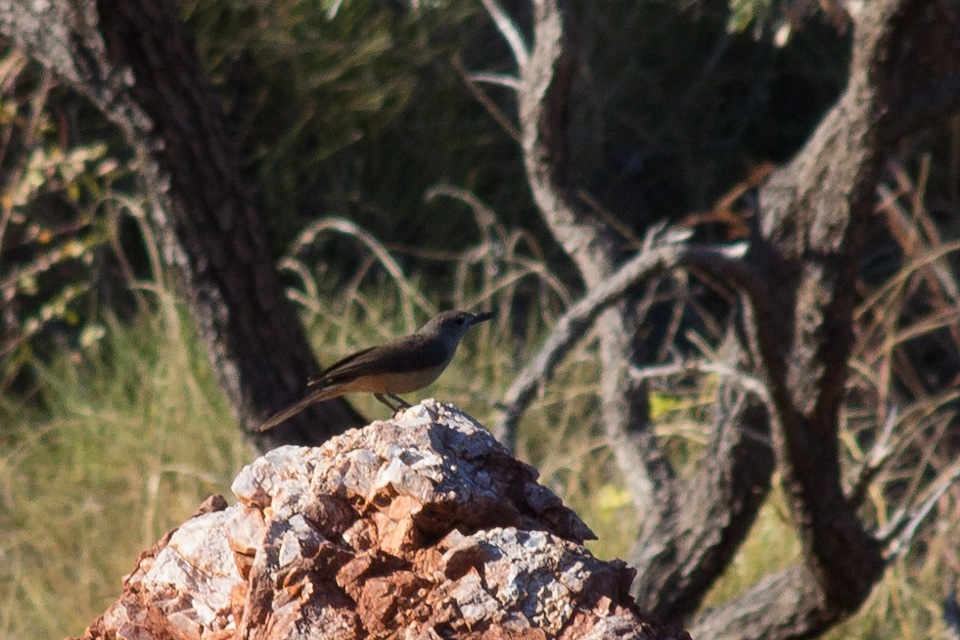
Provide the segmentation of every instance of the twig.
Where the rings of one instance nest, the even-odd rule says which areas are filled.
[[[527,64],[529,59],[529,49],[523,38],[512,19],[506,13],[497,0],[482,0],[483,4],[494,21],[497,27],[510,47],[517,64],[520,69],[524,68]]]
[[[871,482],[891,458],[896,450],[893,440],[899,415],[898,407],[894,405],[888,414],[879,437],[873,447],[867,452],[860,467],[854,475],[854,481],[851,488],[846,492],[850,497],[851,504],[860,505],[864,498]]]
[[[521,139],[521,134],[517,128],[490,97],[477,85],[480,80],[492,78],[494,74],[479,74],[467,72],[458,57],[454,57],[452,61],[453,66],[460,75],[468,89],[474,97],[509,136],[513,140],[518,143]],[[519,79],[513,78],[516,84],[512,88],[519,91]],[[507,84],[505,81],[499,84]]]
[[[681,265],[713,266],[718,269],[743,266],[738,261],[745,251],[747,245],[741,244],[722,247],[690,247],[662,243],[648,247],[623,265],[614,275],[590,291],[567,311],[558,321],[539,352],[518,375],[504,396],[504,409],[494,428],[494,434],[510,449],[514,449],[518,423],[540,387],[551,378],[557,365],[601,313],[632,289],[646,281]]]
[[[515,76],[507,74],[500,74],[489,72],[473,72],[467,77],[477,83],[483,83],[506,87],[513,90],[518,91],[523,87],[519,78]]]
[[[414,300],[421,309],[432,315],[437,310],[406,277],[401,268],[382,244],[369,233],[351,221],[341,218],[331,217],[318,220],[309,226],[299,234],[292,246],[291,254],[295,254],[301,249],[314,243],[316,237],[324,231],[331,230],[354,237],[366,246],[373,254],[409,299]],[[411,311],[408,307],[406,311],[408,325],[414,321]]]
[[[741,388],[757,397],[772,410],[772,401],[769,390],[763,381],[743,371],[722,362],[710,362],[695,360],[664,365],[640,367],[630,366],[629,371],[632,378],[639,381],[654,378],[658,378],[691,373],[710,373],[734,380]]]
[[[900,554],[909,547],[921,523],[930,513],[939,500],[960,478],[960,460],[956,460],[944,473],[939,474],[939,479],[928,487],[928,497],[924,500],[912,511],[903,510],[899,516],[891,521],[888,525],[877,532],[877,539],[887,543],[886,556],[888,562]]]

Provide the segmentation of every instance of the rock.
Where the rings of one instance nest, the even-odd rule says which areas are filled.
[[[594,536],[588,527],[551,492],[537,483],[535,469],[514,459],[485,429],[456,409],[427,400],[390,420],[347,432],[318,448],[279,447],[246,466],[231,486],[239,501],[231,507],[219,496],[210,499],[193,517],[139,557],[134,571],[125,578],[121,598],[88,628],[84,638],[109,640],[212,639],[496,638],[690,638],[687,634],[642,620],[628,592],[634,572],[621,561],[605,562],[594,558],[581,544]]]

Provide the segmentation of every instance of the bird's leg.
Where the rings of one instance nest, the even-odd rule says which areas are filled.
[[[389,393],[385,394],[398,403],[398,408],[409,408],[412,406],[401,397],[395,394],[387,392]]]
[[[392,403],[388,401],[384,395],[379,393],[375,393],[374,396],[378,401],[387,406],[393,411],[396,412],[397,408]]]
[[[401,409],[411,407],[406,401],[392,393],[381,394],[376,392],[374,395],[377,400],[389,407],[394,414],[398,413]],[[399,403],[395,405],[388,401],[385,396],[388,396],[392,399]]]
[[[412,406],[402,398],[394,394],[393,393],[386,394],[399,403],[394,411],[393,417],[395,418],[399,413],[407,408]]]

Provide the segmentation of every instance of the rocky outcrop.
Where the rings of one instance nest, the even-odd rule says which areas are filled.
[[[136,569],[125,578],[121,598],[88,628],[88,639],[419,638],[684,638],[688,635],[643,621],[628,594],[633,572],[623,563],[598,561],[581,545],[593,533],[558,497],[536,482],[536,470],[516,460],[473,420],[449,406],[426,401],[391,420],[348,432],[318,448],[280,447],[244,468],[231,487],[240,502],[230,507],[220,495],[210,498],[199,513],[138,558]]]

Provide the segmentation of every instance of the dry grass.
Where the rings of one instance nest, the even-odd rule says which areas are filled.
[[[130,570],[137,553],[191,513],[210,492],[226,493],[233,475],[255,454],[238,433],[187,318],[164,287],[144,282],[136,286],[153,300],[133,325],[110,323],[104,338],[78,351],[66,350],[48,366],[37,366],[45,409],[25,408],[0,395],[4,431],[0,464],[0,528],[8,533],[0,542],[0,637],[13,640],[79,633],[118,594],[120,577]],[[483,422],[491,422],[503,390],[572,296],[536,257],[541,252],[525,233],[508,231],[478,199],[454,188],[437,188],[430,197],[448,197],[460,203],[465,233],[476,236],[475,246],[458,255],[422,254],[417,258],[450,274],[448,290],[429,296],[418,278],[407,276],[392,254],[375,238],[344,219],[322,219],[303,232],[280,267],[296,280],[288,295],[299,306],[322,362],[413,328],[439,308],[493,309],[498,317],[471,333],[445,376],[422,394],[460,405]],[[932,234],[914,186],[886,199],[891,221],[913,220],[912,232],[901,234],[907,266],[863,295],[862,324],[843,438],[851,484],[879,439],[868,427],[878,416],[893,417],[894,451],[877,470],[864,515],[882,526],[897,514],[891,495],[919,495],[930,476],[950,462],[937,454],[935,443],[955,422],[955,396],[925,390],[906,347],[931,336],[959,352],[954,319],[943,310],[957,308],[949,259],[958,247]],[[598,368],[594,336],[586,336],[569,357],[521,424],[518,454],[540,469],[542,483],[560,493],[601,538],[591,547],[600,557],[625,556],[644,515],[634,513],[597,420]],[[836,638],[929,637],[942,631],[938,607],[960,569],[960,513],[955,489],[937,502],[935,515],[910,551],[896,559],[862,611],[829,635]],[[737,595],[762,576],[799,558],[799,548],[775,490],[732,564],[708,597],[707,607]],[[658,433],[680,472],[695,464],[706,436],[708,410],[717,387],[714,375],[706,375],[672,392],[667,384],[654,397]],[[311,245],[332,234],[356,245],[360,269],[348,283],[301,257]],[[919,291],[934,297],[933,313],[897,323]],[[383,417],[383,409],[372,398],[352,398],[369,417]],[[713,335],[690,338],[709,358]],[[913,208],[907,213],[895,209],[905,199]]]
[[[237,432],[183,310],[177,308],[168,292],[154,287],[158,312],[144,315],[131,327],[112,322],[104,339],[85,352],[70,352],[41,371],[45,410],[21,408],[3,399],[4,444],[0,462],[0,526],[9,533],[0,543],[0,636],[14,640],[78,633],[118,594],[120,577],[131,569],[136,554],[193,511],[210,492],[227,493],[232,476],[255,455]],[[480,326],[465,342],[449,371],[425,393],[464,407],[483,422],[493,418],[497,398],[544,331],[569,295],[539,269],[509,251],[519,242],[491,220],[468,257],[432,256],[455,267],[458,285],[442,300],[424,295],[416,278],[407,279],[374,239],[338,222],[316,226],[314,233],[347,233],[371,256],[370,267],[347,286],[292,256],[283,265],[299,277],[299,286],[289,294],[300,305],[322,361],[413,328],[438,307],[493,308],[498,319]],[[634,513],[596,420],[598,370],[593,336],[587,336],[571,355],[522,423],[518,453],[540,469],[542,482],[562,495],[601,537],[591,548],[601,557],[625,556],[643,515]],[[939,606],[956,571],[960,510],[949,492],[937,506],[936,526],[922,530],[922,545],[896,560],[864,609],[829,637],[930,637],[941,630]],[[708,606],[737,595],[762,576],[798,559],[800,552],[775,490],[746,542],[708,598]],[[703,444],[705,415],[717,384],[707,375],[699,388],[674,396],[662,391],[656,398],[658,431],[679,466],[694,464]],[[901,408],[900,416],[917,416],[941,426],[949,404],[926,401],[926,413]],[[895,509],[882,485],[870,494],[871,513],[881,521]],[[845,436],[852,468],[865,455],[853,446],[862,439],[852,418]],[[542,304],[520,321],[514,301],[539,290]],[[382,408],[370,398],[353,398],[370,417],[382,417]],[[903,462],[878,477],[886,483],[900,478],[909,468]],[[914,428],[916,444],[929,429]]]
[[[79,633],[119,595],[121,577],[131,570],[138,552],[154,543],[164,532],[189,516],[209,493],[228,493],[233,476],[254,453],[242,440],[212,378],[194,335],[146,316],[133,327],[112,326],[101,352],[87,357],[66,357],[43,370],[42,391],[47,411],[30,411],[4,403],[4,440],[0,462],[0,527],[5,533],[0,545],[0,637],[10,640],[60,637]]]

